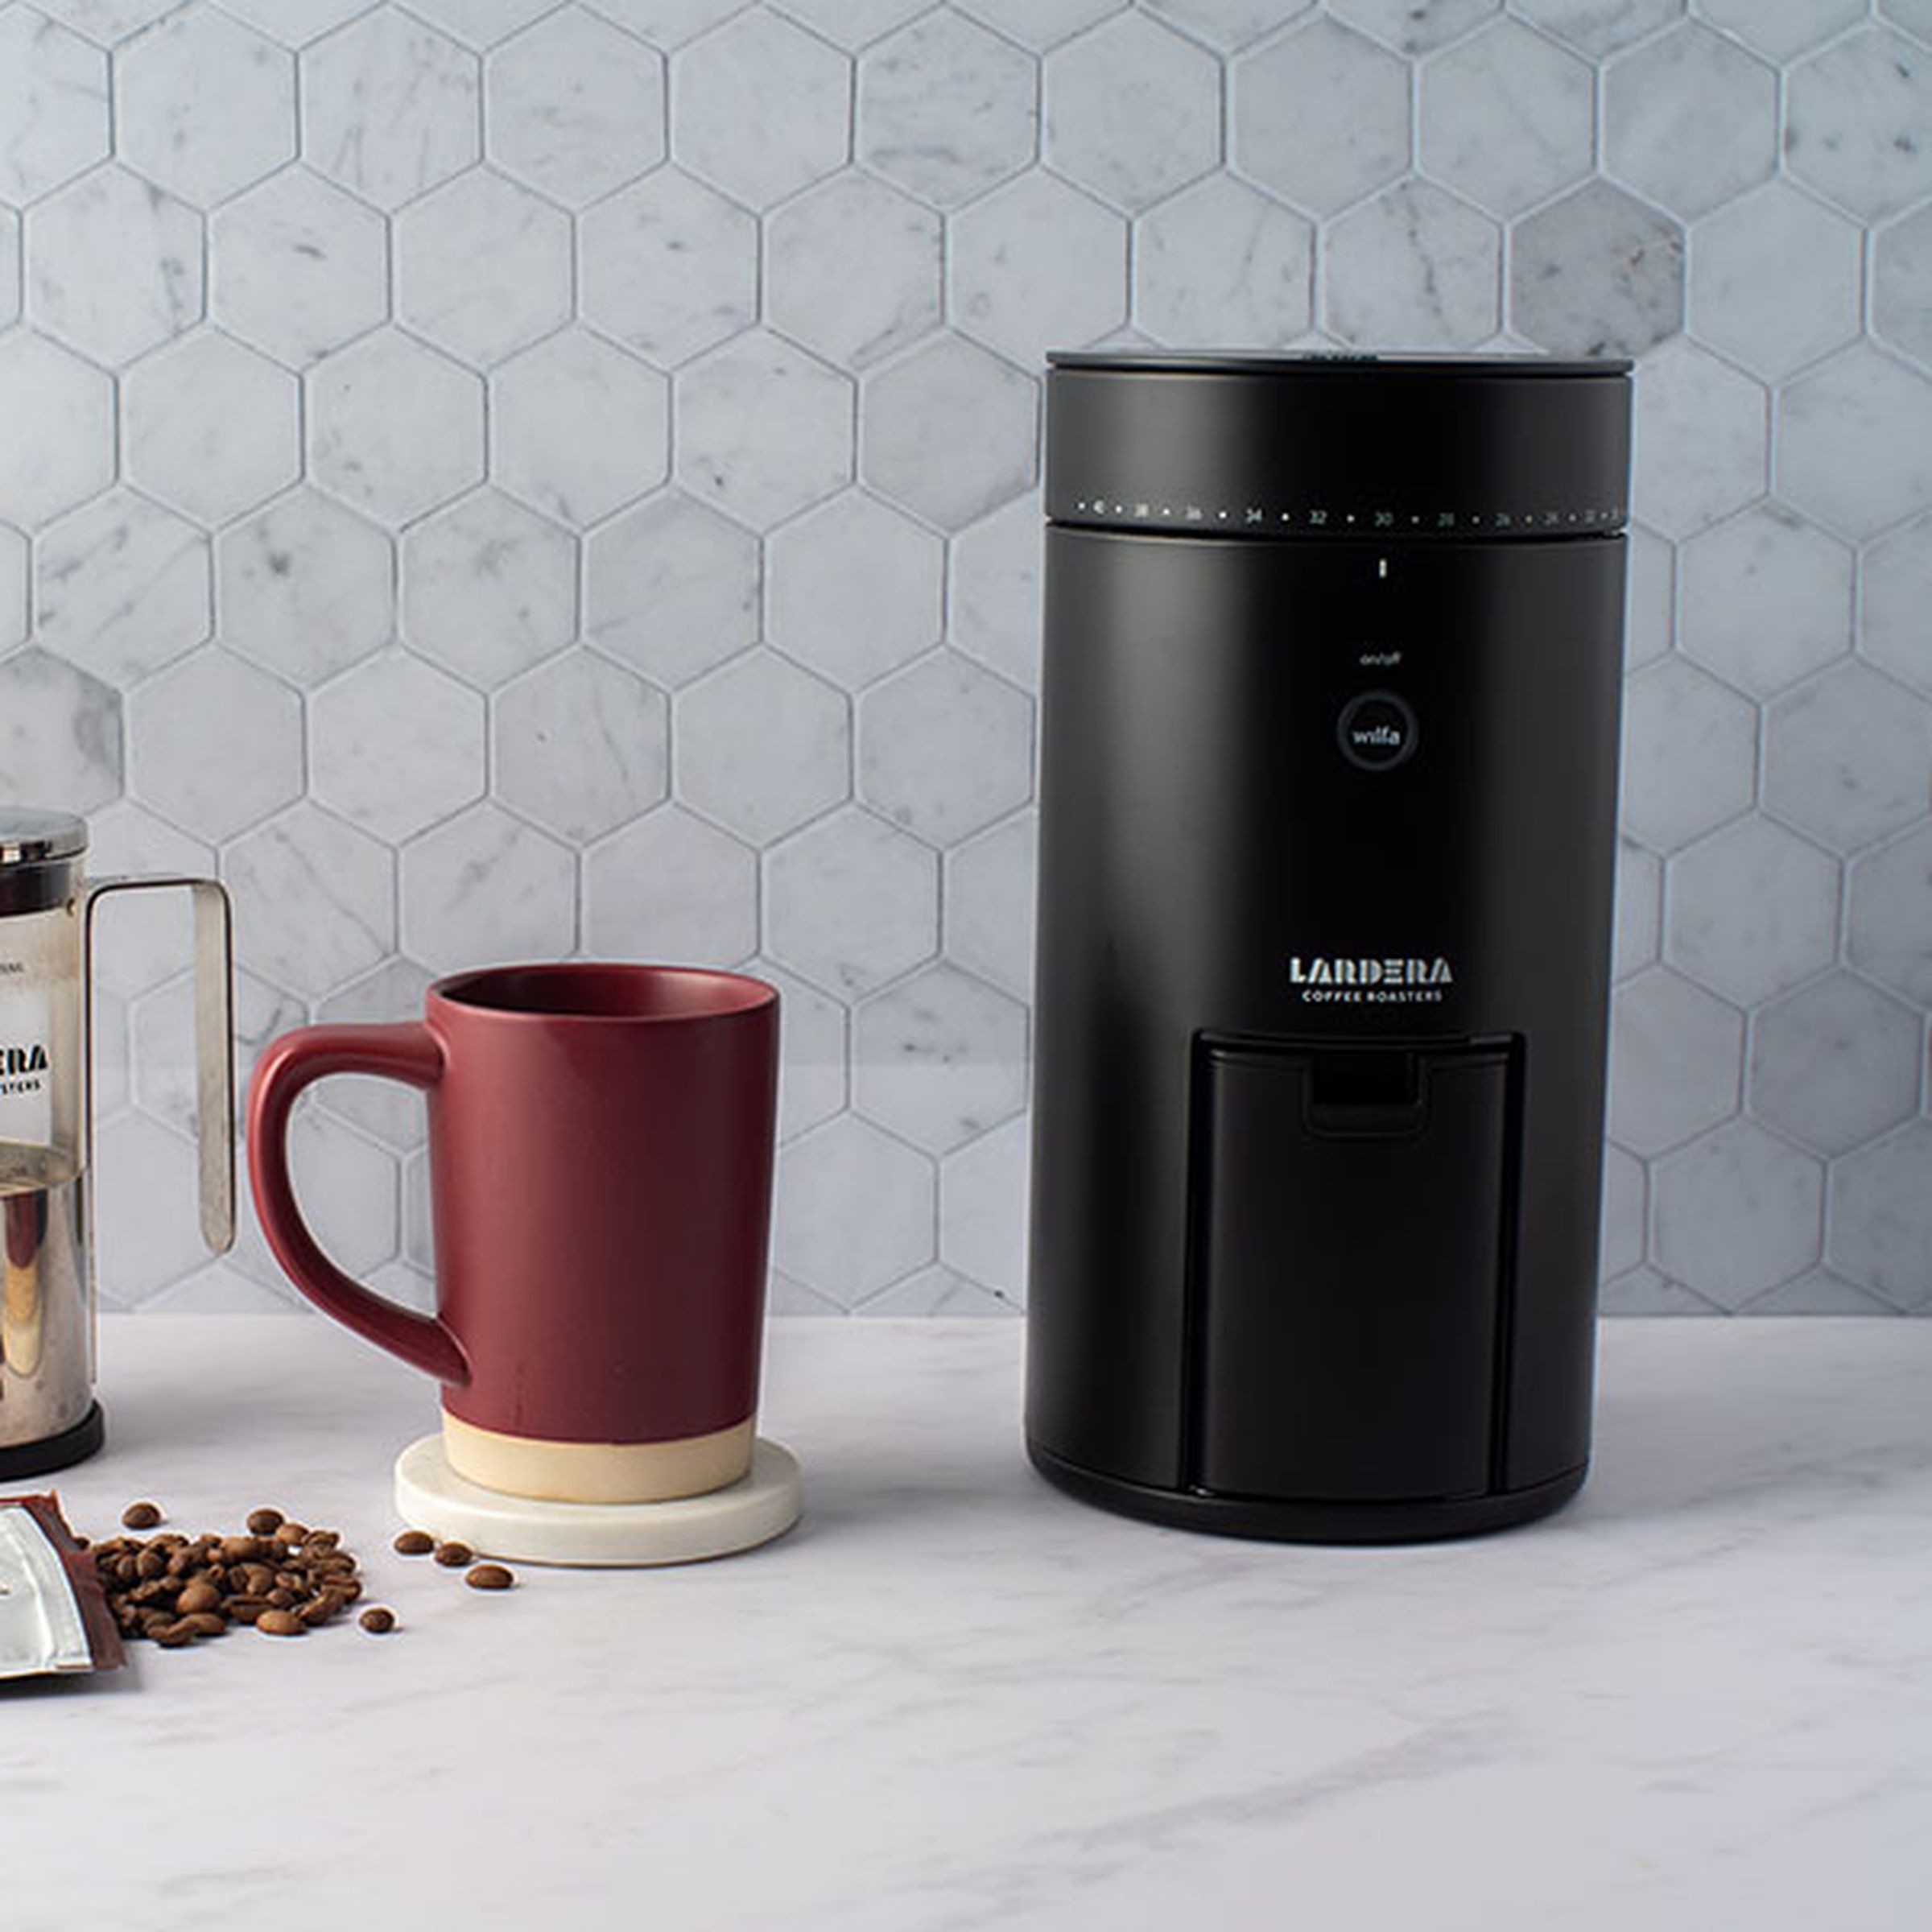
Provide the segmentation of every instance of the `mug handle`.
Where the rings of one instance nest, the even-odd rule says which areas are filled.
[[[260,1224],[275,1257],[301,1294],[355,1333],[444,1382],[464,1385],[471,1379],[468,1359],[458,1337],[440,1318],[407,1310],[353,1280],[324,1255],[301,1216],[289,1176],[286,1133],[293,1104],[307,1085],[330,1075],[355,1073],[396,1080],[426,1090],[436,1086],[444,1071],[444,1050],[435,1034],[419,1021],[386,1025],[331,1025],[297,1029],[272,1041],[257,1062],[249,1093],[247,1141],[251,1187]]]

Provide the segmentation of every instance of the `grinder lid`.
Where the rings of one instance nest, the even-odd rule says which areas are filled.
[[[1200,538],[1404,540],[1560,539],[1611,535],[1625,522],[1630,452],[1630,362],[1508,356],[1470,357],[1136,351],[1055,353],[1048,357],[1046,509],[1060,523]]]

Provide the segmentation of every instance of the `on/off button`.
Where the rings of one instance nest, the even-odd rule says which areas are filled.
[[[1354,766],[1366,770],[1385,770],[1402,764],[1413,754],[1418,734],[1415,716],[1405,700],[1387,691],[1371,691],[1356,696],[1343,708],[1337,721],[1337,740],[1344,756]]]

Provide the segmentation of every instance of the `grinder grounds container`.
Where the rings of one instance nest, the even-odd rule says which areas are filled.
[[[1582,1484],[1589,1447],[1614,863],[1630,401],[1628,363],[1122,353],[1055,355],[1047,381],[1046,544],[1026,1431],[1034,1463],[1075,1495],[1162,1523],[1261,1538],[1370,1542],[1455,1535],[1521,1521],[1558,1505]]]

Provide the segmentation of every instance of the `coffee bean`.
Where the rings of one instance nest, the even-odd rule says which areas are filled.
[[[163,1513],[158,1505],[148,1501],[138,1501],[131,1503],[124,1509],[121,1520],[124,1527],[134,1530],[143,1530],[154,1527],[163,1520]]]
[[[192,1624],[185,1621],[171,1620],[151,1630],[148,1633],[155,1642],[163,1647],[182,1647],[194,1641],[196,1633]]]
[[[357,1620],[362,1629],[371,1633],[379,1634],[389,1633],[394,1629],[396,1620],[393,1612],[385,1606],[369,1606],[362,1612]]]
[[[436,1543],[433,1553],[433,1560],[440,1566],[448,1567],[463,1567],[475,1561],[475,1553],[466,1543],[453,1539]]]
[[[284,1546],[299,1545],[310,1534],[306,1525],[285,1519],[271,1534],[274,1542]]]
[[[303,1540],[303,1549],[320,1554],[333,1551],[340,1546],[340,1532],[328,1530],[312,1530]]]
[[[420,1530],[407,1529],[398,1534],[393,1541],[392,1548],[398,1554],[409,1556],[428,1554],[436,1548],[435,1538]]]
[[[246,1528],[250,1534],[257,1537],[270,1536],[285,1520],[282,1512],[272,1507],[264,1506],[250,1512],[246,1519]]]
[[[184,1587],[176,1599],[176,1610],[182,1615],[213,1611],[223,1600],[221,1592],[208,1582],[197,1580],[188,1583]]]
[[[481,1590],[499,1591],[510,1588],[514,1582],[514,1575],[509,1569],[497,1563],[479,1563],[468,1571],[464,1579],[469,1587]]]
[[[225,1608],[229,1618],[235,1622],[253,1624],[263,1612],[270,1608],[265,1598],[244,1596],[232,1596],[226,1600]]]
[[[286,1608],[271,1608],[262,1611],[255,1620],[254,1627],[264,1633],[280,1637],[295,1637],[304,1634],[308,1627],[299,1616]]]
[[[266,1552],[262,1540],[251,1534],[226,1537],[221,1540],[220,1547],[223,1563],[233,1565],[259,1560]]]
[[[217,1636],[223,1634],[228,1627],[226,1620],[221,1615],[213,1611],[190,1612],[180,1619],[181,1624],[192,1629],[194,1633],[204,1636]]]

